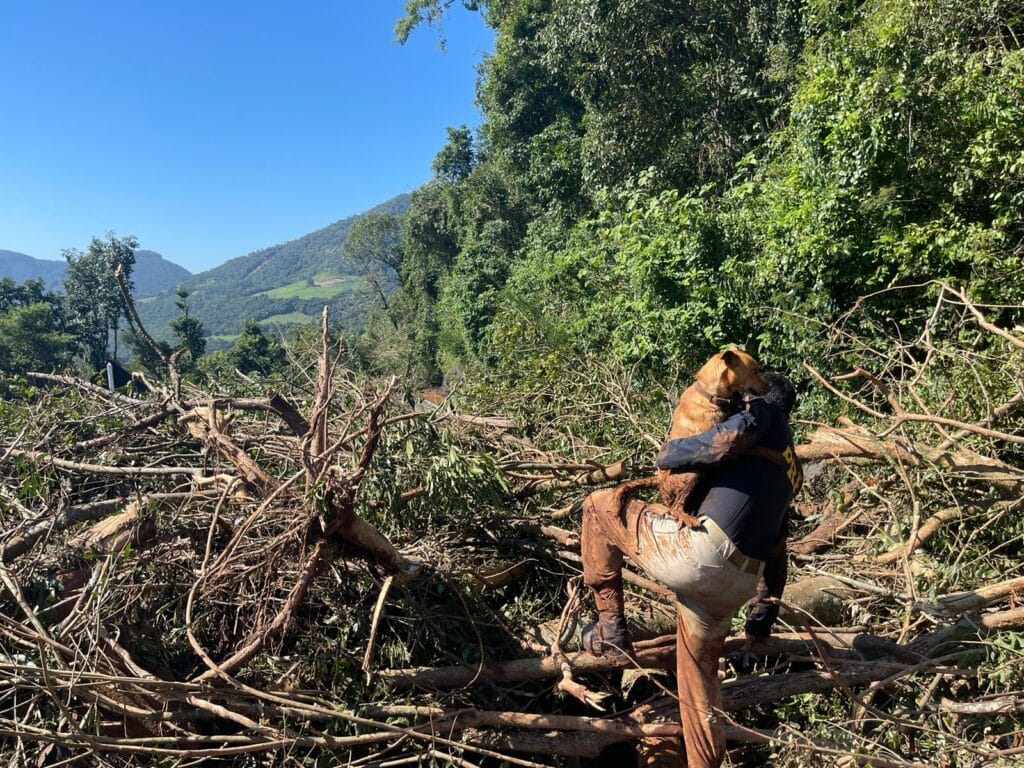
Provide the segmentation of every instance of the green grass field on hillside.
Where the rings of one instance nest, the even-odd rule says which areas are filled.
[[[299,280],[284,286],[261,292],[256,295],[265,295],[271,298],[280,299],[294,298],[299,299],[330,299],[355,289],[363,282],[363,278],[354,276],[322,276],[318,275],[315,284],[311,285],[305,280]]]
[[[261,325],[281,325],[312,324],[317,322],[318,318],[296,311],[292,312],[272,315],[257,322]]]

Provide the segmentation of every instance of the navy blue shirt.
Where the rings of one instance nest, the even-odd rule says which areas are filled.
[[[768,561],[780,534],[785,510],[802,483],[802,476],[794,451],[792,434],[786,414],[780,409],[760,399],[750,401],[749,409],[738,413],[703,433],[692,437],[669,440],[662,447],[655,462],[658,468],[701,473],[701,481],[692,496],[700,502],[697,514],[710,517],[745,556]],[[771,458],[758,454],[758,449],[769,449]]]

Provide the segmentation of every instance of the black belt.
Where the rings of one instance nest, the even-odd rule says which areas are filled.
[[[708,534],[709,539],[717,546],[727,542],[733,545],[733,551],[727,558],[729,562],[742,572],[754,575],[759,574],[764,565],[764,561],[745,556],[732,542],[719,526],[707,517],[702,517],[701,519]]]

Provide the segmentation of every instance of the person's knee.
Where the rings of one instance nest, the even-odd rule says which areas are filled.
[[[608,579],[604,574],[596,573],[587,569],[584,569],[583,576],[583,581],[584,585],[593,590],[598,590],[608,585]]]

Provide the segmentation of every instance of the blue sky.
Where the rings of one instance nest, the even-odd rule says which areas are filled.
[[[404,47],[393,42],[393,25],[404,9],[404,0],[0,0],[0,248],[56,259],[64,247],[86,248],[90,237],[111,231],[138,236],[140,244],[196,272],[247,252],[300,236],[419,185],[430,177],[430,162],[446,140],[445,126],[480,123],[474,103],[476,68],[494,41],[479,15],[455,7],[446,22],[447,51],[440,50],[435,30],[418,28]]]

